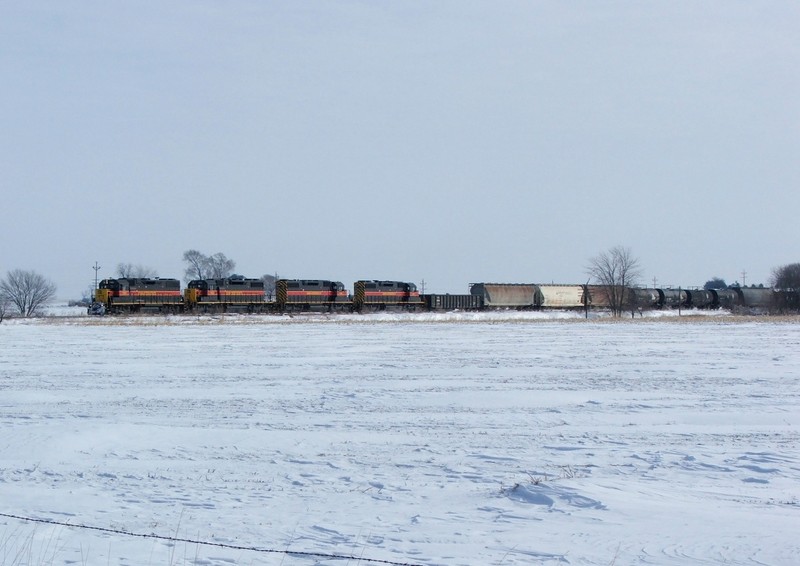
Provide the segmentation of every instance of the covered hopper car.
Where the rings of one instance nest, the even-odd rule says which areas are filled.
[[[470,294],[481,297],[484,308],[501,308],[524,309],[534,308],[536,304],[538,288],[535,284],[510,284],[488,283],[474,283],[470,285]]]
[[[538,289],[535,306],[538,308],[548,308],[573,309],[582,308],[586,305],[589,298],[586,292],[587,290],[585,285],[559,285],[552,284],[548,285],[537,285]]]

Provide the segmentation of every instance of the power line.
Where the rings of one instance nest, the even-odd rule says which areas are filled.
[[[422,566],[419,564],[368,558],[361,556],[346,555],[284,549],[276,549],[219,543],[183,538],[153,534],[137,533],[116,529],[44,519],[40,519],[0,512],[0,517],[4,517],[22,521],[81,529],[126,536],[192,544],[235,550],[274,554],[279,554],[329,559],[339,559],[366,562],[391,566]]]

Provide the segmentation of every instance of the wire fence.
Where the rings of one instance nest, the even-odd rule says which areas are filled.
[[[275,554],[324,559],[332,559],[354,561],[392,566],[423,566],[417,563],[402,562],[351,555],[284,549],[277,549],[206,541],[148,533],[138,533],[122,530],[68,522],[36,518],[0,512],[0,517],[27,522],[66,527],[74,529],[80,529],[130,537],[134,537],[179,543],[185,543],[233,550],[248,551],[265,554]]]

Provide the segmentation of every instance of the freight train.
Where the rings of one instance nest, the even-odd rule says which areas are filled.
[[[207,279],[190,281],[183,293],[178,279],[146,278],[103,279],[99,284],[93,303],[89,308],[89,314],[152,312],[163,313],[209,313],[372,312],[389,310],[424,311],[510,309],[523,310],[566,309],[608,309],[611,305],[607,288],[596,285],[581,285],[478,283],[471,284],[469,294],[421,294],[414,283],[384,280],[359,280],[354,283],[352,294],[340,281],[320,280],[279,279],[275,282],[274,296],[266,290],[264,280],[232,276],[224,279]],[[719,290],[627,288],[624,307],[632,312],[651,309],[682,308],[744,310],[759,312],[798,310],[800,303],[797,291],[780,291],[767,288],[750,288],[731,287]]]

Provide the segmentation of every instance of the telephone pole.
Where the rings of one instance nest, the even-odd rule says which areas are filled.
[[[94,289],[96,290],[98,287],[98,273],[101,266],[99,266],[98,262],[95,262],[93,268],[95,272],[95,276]]]

